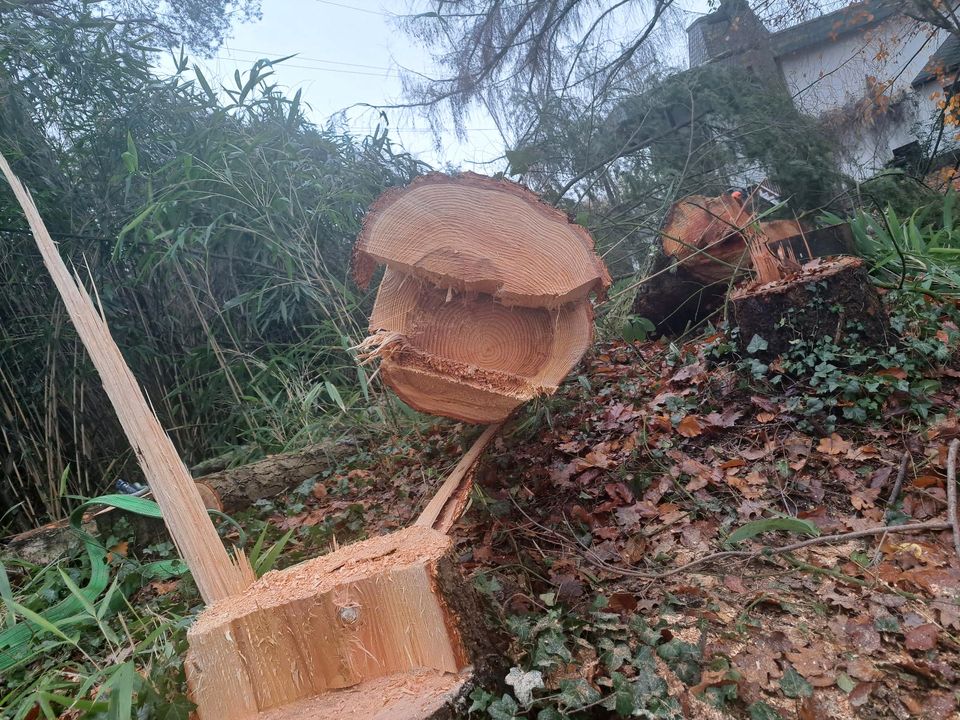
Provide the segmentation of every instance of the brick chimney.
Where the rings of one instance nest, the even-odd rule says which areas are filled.
[[[696,19],[687,29],[689,63],[691,68],[713,62],[739,66],[765,82],[776,82],[782,84],[782,77],[770,45],[770,33],[753,11],[746,0],[721,0],[720,7],[714,12]]]

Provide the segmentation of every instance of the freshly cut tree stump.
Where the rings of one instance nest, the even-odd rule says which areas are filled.
[[[381,360],[382,377],[400,398],[419,411],[476,423],[493,423],[503,420],[518,406],[536,396],[553,393],[592,343],[593,315],[589,294],[603,292],[611,281],[587,231],[516,183],[466,173],[460,176],[428,175],[405,188],[388,191],[371,207],[355,250],[353,272],[360,286],[369,283],[376,263],[387,265],[370,320],[371,335],[360,347]]]
[[[853,257],[841,257],[830,261],[814,261],[805,265],[799,273],[763,285],[749,285],[733,292],[730,297],[741,349],[745,350],[755,335],[766,341],[767,347],[759,354],[772,357],[787,351],[795,341],[815,342],[826,336],[837,342],[855,333],[863,344],[881,346],[886,343],[889,325],[879,297],[869,279],[863,261]]]
[[[361,542],[287,569],[266,574],[245,591],[207,607],[188,632],[187,679],[199,720],[224,720],[350,717],[395,719],[436,717],[456,699],[472,676],[474,664],[493,652],[492,634],[483,624],[484,615],[475,592],[458,573],[452,538],[429,527],[416,526]]]

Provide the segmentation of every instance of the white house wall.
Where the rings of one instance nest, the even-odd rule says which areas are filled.
[[[900,119],[874,125],[846,125],[847,129],[840,138],[843,171],[855,178],[864,179],[873,175],[893,158],[893,149],[915,140],[924,141],[938,114],[937,102],[928,96],[939,88],[939,83],[931,83],[915,92],[910,84],[948,35],[945,31],[937,31],[902,17],[894,17],[863,32],[857,32],[782,56],[779,60],[786,84],[801,112],[821,118],[834,111],[849,107],[866,97],[868,92],[867,76],[873,76],[882,82],[893,80],[891,87],[885,91],[894,101],[903,102]]]

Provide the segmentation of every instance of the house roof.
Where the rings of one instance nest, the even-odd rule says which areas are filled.
[[[777,32],[771,35],[771,43],[774,54],[779,57],[810,47],[834,40],[840,37],[881,21],[897,13],[899,4],[894,0],[862,0],[835,11]]]
[[[960,37],[951,34],[930,58],[922,70],[912,81],[912,86],[916,87],[936,79],[939,74],[956,70],[960,65]]]

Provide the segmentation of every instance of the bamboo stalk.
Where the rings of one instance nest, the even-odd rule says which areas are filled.
[[[104,319],[77,278],[69,272],[46,228],[28,190],[15,175],[4,157],[0,154],[0,166],[25,214],[42,257],[82,341],[92,360],[155,497],[174,542],[190,569],[205,602],[210,604],[240,592],[253,582],[254,576],[248,561],[239,550],[232,559],[226,551],[208,515],[190,474],[149,404],[111,335]]]

